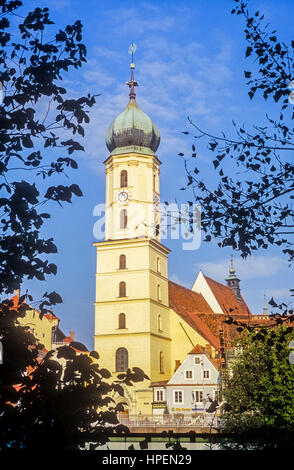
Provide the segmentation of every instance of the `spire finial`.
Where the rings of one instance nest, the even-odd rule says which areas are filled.
[[[129,53],[131,56],[131,62],[130,66],[131,72],[131,80],[128,82],[126,82],[130,89],[129,98],[135,100],[136,96],[134,87],[139,85],[138,84],[137,81],[134,80],[134,73],[135,65],[133,61],[133,57],[134,53],[136,50],[136,45],[133,43],[132,43],[129,48]]]
[[[264,302],[263,313],[264,315],[268,315],[268,309],[266,296],[266,292],[264,290]]]
[[[235,272],[234,266],[233,263],[233,254],[231,254],[230,269],[230,273],[234,274]]]

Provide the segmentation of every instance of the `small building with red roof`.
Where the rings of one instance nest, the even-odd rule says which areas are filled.
[[[177,368],[169,381],[153,383],[151,385],[153,389],[153,415],[161,416],[169,414],[184,420],[193,418],[207,410],[213,401],[217,399],[220,382],[220,361],[212,358],[207,349],[198,344],[187,354],[183,362],[178,364]]]

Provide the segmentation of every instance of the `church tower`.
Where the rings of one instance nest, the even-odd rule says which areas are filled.
[[[233,254],[231,257],[231,264],[229,272],[229,276],[226,278],[227,286],[230,287],[235,294],[238,300],[241,301],[242,301],[241,297],[240,284],[240,280],[236,275],[236,274],[233,263]]]
[[[152,414],[152,390],[149,383],[169,379],[171,375],[170,364],[170,328],[168,290],[168,250],[160,241],[159,218],[159,168],[161,163],[156,154],[160,139],[159,131],[150,118],[141,110],[136,102],[135,87],[139,86],[134,77],[134,62],[132,53],[131,78],[127,84],[130,89],[128,106],[111,123],[106,134],[106,144],[110,153],[105,161],[106,185],[105,241],[94,243],[97,254],[95,317],[95,349],[100,355],[99,365],[108,369],[113,376],[133,367],[140,367],[151,380],[139,382],[126,390],[125,397],[131,414]]]

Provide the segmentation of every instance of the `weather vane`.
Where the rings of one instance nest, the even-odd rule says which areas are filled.
[[[129,54],[130,54],[132,58],[131,59],[132,65],[133,63],[133,56],[137,48],[136,44],[132,43],[129,47]]]
[[[131,62],[130,66],[131,72],[131,80],[128,82],[126,82],[130,89],[130,93],[129,95],[130,99],[134,99],[136,98],[135,89],[134,87],[139,85],[138,84],[137,81],[134,80],[134,71],[135,65],[133,61],[133,57],[134,53],[135,52],[137,47],[136,46],[133,42],[129,47],[129,53],[131,56]]]

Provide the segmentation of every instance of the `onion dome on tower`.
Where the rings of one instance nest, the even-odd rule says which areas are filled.
[[[118,115],[109,126],[106,135],[106,144],[111,154],[126,153],[132,151],[145,154],[154,154],[159,146],[160,140],[160,135],[158,129],[149,116],[140,109],[136,102],[135,87],[139,85],[134,79],[134,71],[135,65],[133,62],[133,53],[135,50],[135,45],[130,46],[130,52],[132,55],[132,61],[130,65],[131,73],[131,80],[126,84],[129,86],[130,90],[129,96],[130,100],[125,110]]]

